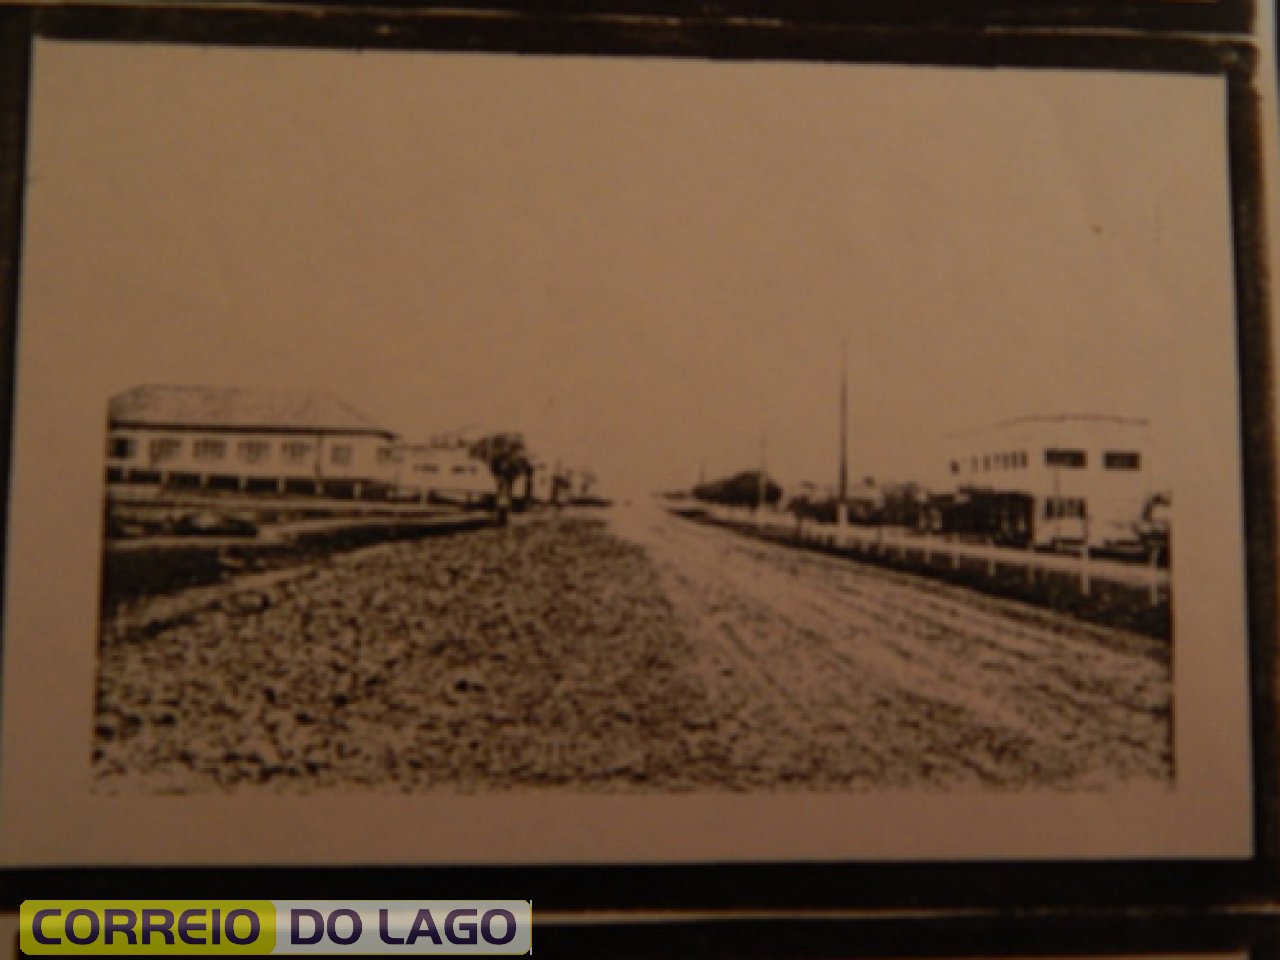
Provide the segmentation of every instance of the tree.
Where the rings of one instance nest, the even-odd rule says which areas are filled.
[[[731,477],[699,484],[693,490],[695,498],[724,505],[754,507],[762,502],[773,507],[782,497],[782,489],[776,482],[762,475],[760,471],[743,471]]]
[[[470,454],[486,463],[496,483],[498,503],[511,502],[516,480],[525,478],[526,497],[531,487],[533,461],[522,434],[517,432],[503,432],[486,435],[474,442],[469,450]]]

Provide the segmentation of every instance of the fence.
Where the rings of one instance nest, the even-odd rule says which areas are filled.
[[[820,523],[778,511],[745,509],[712,504],[675,508],[678,513],[697,512],[720,524],[775,541],[862,556],[917,564],[921,567],[960,569],[964,565],[984,567],[988,576],[994,579],[1001,570],[1019,570],[1031,585],[1046,575],[1066,575],[1075,579],[1081,594],[1088,598],[1098,583],[1110,583],[1142,592],[1153,607],[1170,596],[1170,570],[1156,564],[1154,556],[1148,562],[1126,561],[1095,557],[1085,548],[1069,554],[1049,553],[964,541],[951,537],[924,534],[897,527]]]

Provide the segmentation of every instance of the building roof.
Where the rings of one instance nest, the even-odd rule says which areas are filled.
[[[395,435],[340,399],[324,392],[185,385],[142,385],[113,396],[109,403],[109,421],[114,426],[142,426],[181,429],[239,429],[243,430],[377,435],[392,439]]]
[[[1151,422],[1146,419],[1107,414],[1078,414],[1026,415],[983,425],[948,434],[949,437],[961,437],[1019,425],[1046,424],[1088,423],[1140,428],[1149,427]]]

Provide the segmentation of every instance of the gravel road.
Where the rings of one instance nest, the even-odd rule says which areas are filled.
[[[1169,653],[1161,643],[902,575],[763,543],[673,517],[646,503],[602,514],[534,514],[511,527],[364,549],[270,577],[141,602],[104,622],[93,764],[101,788],[178,792],[256,787],[294,792],[330,786],[480,790],[539,787],[585,790],[973,788],[1093,788],[1128,779],[1172,780]]]

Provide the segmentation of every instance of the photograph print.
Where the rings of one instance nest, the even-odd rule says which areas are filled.
[[[1245,638],[1235,298],[1222,79],[1158,74],[434,53],[263,50],[38,42],[34,53],[12,497],[60,506],[15,522],[11,543],[36,554],[9,588],[54,591],[38,555],[63,550],[66,619],[88,629],[30,656],[87,662],[74,689],[89,794],[96,797],[496,796],[1173,797],[1189,783],[1248,789],[1244,719],[1210,730],[1206,702],[1242,697]],[[8,654],[29,640],[11,615]]]

